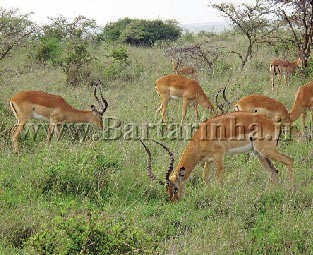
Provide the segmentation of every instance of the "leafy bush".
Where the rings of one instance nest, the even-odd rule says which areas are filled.
[[[181,30],[176,22],[170,21],[164,22],[160,20],[152,20],[154,21],[147,20],[133,19],[135,20],[127,19],[123,19],[115,23],[111,23],[104,28],[102,34],[102,38],[108,41],[115,41],[119,40],[124,43],[139,46],[152,46],[155,42],[165,40],[177,40],[181,35]]]
[[[112,63],[107,65],[103,70],[103,75],[106,80],[110,81],[119,80],[128,81],[132,81],[140,77],[144,70],[143,66],[140,64],[132,64],[131,60],[128,59],[128,54],[127,50],[123,47],[119,47],[112,50],[110,57],[113,57],[113,61]]]
[[[57,194],[74,195],[88,197],[92,199],[96,199],[100,196],[107,197],[106,193],[109,180],[110,180],[110,176],[115,170],[119,168],[119,161],[115,159],[108,159],[102,155],[90,155],[82,155],[78,158],[75,156],[68,156],[65,158],[60,159],[56,162],[46,163],[43,167],[42,171],[36,173],[33,181],[33,185],[38,192],[45,194]],[[72,166],[74,160],[76,162],[75,167]]]
[[[153,248],[146,249],[145,244],[149,244],[151,248],[151,239],[141,230],[135,228],[130,222],[120,218],[117,220],[108,218],[104,218],[100,215],[93,216],[90,214],[86,215],[77,215],[66,217],[57,216],[48,224],[42,225],[41,230],[29,239],[28,244],[39,254],[104,254],[132,254],[136,251],[138,253],[152,253]]]
[[[18,9],[5,9],[0,6],[0,60],[1,60],[11,55],[12,50],[16,48],[21,45],[25,44],[28,38],[36,31],[36,27],[34,23],[29,19],[31,13],[27,14],[20,14]]]
[[[91,20],[81,16],[76,17],[72,22],[61,16],[57,18],[51,18],[52,24],[43,27],[43,35],[39,36],[39,44],[37,47],[37,51],[33,57],[34,57],[38,60],[45,62],[51,61],[53,64],[57,64],[63,68],[63,70],[67,76],[67,84],[75,86],[85,81],[88,81],[91,71],[89,67],[92,60],[89,48],[95,37],[96,24],[94,20]]]
[[[116,22],[112,22],[105,26],[101,34],[99,34],[97,39],[99,40],[108,41],[115,41],[119,40],[119,38],[122,32],[126,27],[128,25],[132,22],[133,22],[133,19],[128,18],[125,18],[121,19]]]
[[[115,59],[113,60],[126,61],[128,58],[128,54],[126,49],[122,47],[115,49],[112,50],[112,54],[110,55]]]
[[[40,61],[45,62],[50,62],[54,64],[56,64],[60,63],[63,50],[62,47],[62,43],[59,38],[53,37],[42,37],[35,51],[35,55],[34,58]]]

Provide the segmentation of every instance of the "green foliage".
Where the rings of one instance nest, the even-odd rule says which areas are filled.
[[[128,58],[128,54],[126,49],[122,47],[118,47],[120,48],[114,49],[113,48],[112,53],[111,55],[114,59],[116,61],[126,61]]]
[[[103,72],[103,77],[107,80],[111,82],[115,80],[130,81],[132,81],[139,78],[143,72],[144,70],[143,66],[139,64],[135,64],[129,59],[129,55],[126,48],[124,47],[120,47],[112,49],[111,53],[109,56],[113,58],[113,61],[104,67]]]
[[[81,155],[68,155],[67,157],[61,158],[55,162],[46,162],[42,171],[34,173],[34,178],[32,184],[37,193],[48,194],[62,194],[83,197],[87,197],[96,201],[100,197],[108,196],[107,189],[108,183],[110,179],[110,175],[119,169],[119,161],[115,159],[106,158],[102,155],[98,155],[94,156],[89,153],[85,154],[81,153]],[[76,167],[71,166],[73,161],[76,161]]]
[[[39,42],[36,48],[36,53],[34,54],[34,58],[41,61],[56,64],[62,67],[67,77],[67,84],[75,86],[87,80],[91,71],[87,69],[92,60],[89,51],[89,45],[94,39],[96,26],[95,21],[86,18],[82,16],[75,17],[73,21],[71,21],[61,16],[57,18],[51,18],[52,23],[43,27],[44,34],[39,37]]]
[[[62,43],[59,38],[55,37],[42,37],[39,42],[36,49],[34,58],[40,61],[45,62],[50,62],[55,65],[60,63],[62,60],[62,56],[63,50]],[[31,54],[33,54],[32,51]]]
[[[103,71],[103,76],[106,80],[111,82],[115,80],[129,81],[131,82],[134,80],[138,79],[142,74],[144,70],[143,66],[141,65],[130,65],[129,62],[118,60],[114,61],[105,67]]]
[[[181,30],[176,22],[170,21],[164,22],[160,20],[147,20],[133,19],[133,20],[126,18],[114,23],[111,23],[103,28],[103,38],[108,41],[115,41],[119,40],[124,43],[140,46],[152,46],[155,42],[165,40],[174,41],[178,39],[181,35]]]
[[[258,160],[251,154],[230,155],[225,157],[224,186],[219,185],[213,168],[207,185],[201,179],[202,165],[197,166],[186,182],[186,196],[182,202],[170,203],[163,187],[149,179],[146,172],[147,154],[138,140],[105,140],[100,131],[94,128],[84,141],[77,139],[80,131],[71,133],[70,127],[65,129],[60,141],[54,138],[49,145],[45,143],[47,126],[45,122],[36,139],[25,130],[20,138],[21,151],[18,155],[12,152],[10,129],[16,120],[8,106],[9,99],[17,92],[23,90],[42,90],[62,96],[75,108],[88,109],[95,103],[92,87],[65,87],[66,74],[59,68],[53,68],[27,60],[28,48],[20,48],[9,58],[1,61],[0,106],[0,211],[0,254],[188,254],[192,255],[213,254],[225,255],[236,254],[293,254],[306,255],[313,254],[313,208],[312,204],[313,190],[313,145],[312,141],[301,143],[294,141],[280,141],[278,150],[294,158],[295,186],[289,184],[287,169],[282,163],[272,161],[278,171],[278,183],[275,187],[268,183],[268,175]],[[87,49],[90,57],[97,66],[93,69],[100,79],[106,78],[112,82],[105,82],[104,96],[110,105],[104,117],[113,117],[121,121],[119,132],[125,133],[125,124],[131,123],[138,126],[139,135],[144,134],[149,123],[149,139],[161,140],[160,129],[152,127],[156,107],[160,100],[154,89],[154,81],[161,76],[172,72],[172,66],[160,47],[146,48],[100,42],[96,45],[89,42]],[[272,92],[268,70],[269,60],[273,57],[274,47],[260,45],[253,59],[247,63],[246,70],[240,71],[240,60],[236,55],[227,53],[232,47],[242,51],[244,38],[240,35],[225,32],[222,36],[211,37],[208,47],[217,45],[222,47],[221,54],[214,64],[214,73],[199,64],[198,73],[199,82],[214,104],[217,90],[227,86],[227,97],[233,106],[239,98],[254,93],[261,93],[274,98],[285,104],[287,109],[291,109],[295,94],[299,86],[312,80],[295,73],[288,88],[283,82]],[[152,155],[152,168],[157,177],[164,179],[169,160],[168,154],[155,143],[147,141]],[[187,144],[186,140],[164,139],[164,143],[174,152],[176,163]],[[181,114],[181,103],[173,100],[168,107],[169,121],[179,122]],[[58,38],[66,50],[68,36],[56,30],[45,35],[50,38]],[[195,121],[193,109],[189,108],[186,118],[188,125]],[[211,117],[206,110],[199,107],[202,120]],[[194,34],[193,41],[201,43],[208,39]],[[302,123],[300,118],[294,124],[302,130]],[[70,56],[72,63],[79,63],[74,54]],[[83,47],[73,51],[85,55]],[[180,40],[179,45],[188,47],[186,41]],[[109,129],[110,123],[105,122],[105,132]],[[283,49],[279,49],[279,55],[283,56]],[[168,134],[170,130],[165,129],[161,132]],[[311,63],[308,70],[313,74]]]
[[[104,255],[117,254],[124,254],[143,253],[143,251],[147,254],[153,251],[153,248],[146,249],[144,245],[147,245],[151,240],[142,230],[132,227],[131,222],[123,220],[122,218],[116,219],[104,219],[100,214],[96,215],[91,214],[87,215],[75,215],[68,217],[64,217],[58,216],[52,219],[50,223],[42,225],[40,231],[30,238],[28,242],[37,254],[45,255],[52,254],[100,254]]]
[[[130,23],[134,21],[133,19],[128,18],[124,18],[122,19],[121,19],[116,22],[112,22],[108,24],[103,28],[102,33],[101,32],[98,36],[98,40],[111,41],[115,41],[119,40],[120,36],[122,32]]]
[[[35,24],[29,20],[30,14],[20,14],[18,9],[13,9],[9,10],[5,9],[0,6],[0,60],[4,59],[5,57],[9,56],[13,49],[18,48],[16,47],[26,43],[28,38],[35,32],[36,28]]]

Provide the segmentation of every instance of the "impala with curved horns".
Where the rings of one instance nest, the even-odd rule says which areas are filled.
[[[104,98],[102,92],[102,82],[97,80],[94,84],[94,96],[99,105],[99,111],[95,105],[91,105],[91,110],[88,111],[75,109],[65,101],[62,97],[40,91],[24,91],[20,92],[11,98],[10,103],[10,107],[14,114],[17,120],[16,124],[11,128],[11,136],[13,143],[14,152],[19,152],[18,140],[19,136],[25,125],[29,120],[34,119],[47,120],[50,122],[47,136],[47,142],[51,141],[51,136],[56,127],[57,132],[60,124],[68,122],[78,123],[81,122],[91,122],[101,129],[103,129],[103,115],[109,105]],[[97,88],[100,90],[101,101],[97,95]]]
[[[310,109],[312,113],[312,123],[313,121],[313,82],[310,82],[309,84],[299,87],[298,91],[296,95],[294,103],[290,113],[282,103],[272,98],[262,95],[252,95],[246,96],[242,98],[236,103],[235,107],[235,111],[239,111],[256,112],[264,115],[276,122],[281,122],[285,126],[292,127],[292,123],[297,120],[302,113],[302,121],[304,129],[306,128],[306,119],[307,113]]]
[[[275,122],[281,122],[282,124],[287,126],[291,126],[292,122],[292,121],[286,108],[282,103],[278,101],[273,98],[263,95],[259,94],[252,94],[254,95],[249,95],[241,98],[235,105],[235,111],[243,111],[262,114],[273,120]]]
[[[278,170],[272,164],[271,160],[275,160],[286,165],[288,169],[290,182],[293,183],[294,178],[293,165],[293,159],[285,154],[278,152],[277,147],[280,131],[280,127],[277,127],[272,120],[260,114],[244,112],[232,112],[212,118],[202,123],[183,152],[179,162],[174,170],[173,166],[174,158],[173,153],[164,145],[158,142],[170,155],[170,163],[166,175],[165,181],[159,179],[153,174],[151,164],[151,153],[145,144],[141,141],[148,155],[147,173],[150,179],[158,181],[161,185],[165,185],[168,194],[171,201],[179,201],[184,197],[185,189],[185,183],[196,166],[200,162],[205,162],[202,178],[207,182],[209,178],[210,169],[215,162],[217,169],[217,178],[222,183],[222,174],[224,167],[224,159],[225,155],[235,153],[241,153],[249,151],[253,151],[263,166],[271,175],[271,181],[276,183]]]
[[[179,75],[183,75],[183,76],[187,75],[191,75],[192,79],[197,79],[197,71],[194,67],[190,66],[184,66],[180,68],[178,67],[180,67],[182,63],[181,59],[179,59],[176,61],[174,61],[173,59],[171,60],[173,67],[173,72]]]
[[[292,62],[290,62],[278,59],[275,59],[271,62],[270,67],[270,73],[272,85],[272,90],[274,90],[274,79],[275,75],[278,75],[278,79],[281,84],[281,77],[283,73],[285,76],[286,81],[286,85],[288,86],[290,82],[290,75],[292,75],[297,67],[299,67],[302,69],[304,64],[304,60],[303,58],[299,58]]]
[[[306,128],[306,120],[307,112],[310,110],[312,114],[312,124],[313,122],[313,81],[311,81],[311,82],[305,85],[299,87],[297,92],[293,106],[290,113],[290,117],[292,121],[293,121],[297,120],[300,116],[302,113],[302,118],[303,128]]]
[[[170,99],[182,99],[183,101],[181,125],[185,118],[188,105],[191,103],[193,104],[197,120],[199,120],[199,114],[197,108],[198,104],[212,112],[214,111],[214,107],[204,92],[197,80],[189,79],[183,76],[173,74],[164,76],[156,80],[155,84],[155,88],[162,102],[159,104],[155,113],[155,121],[157,121],[157,116],[160,111],[162,115],[163,122],[167,124],[166,113],[166,109]]]

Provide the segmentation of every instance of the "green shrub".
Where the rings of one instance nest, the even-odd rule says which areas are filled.
[[[45,164],[40,172],[35,173],[33,181],[33,187],[39,192],[45,194],[59,194],[79,196],[88,197],[92,199],[97,199],[99,196],[102,199],[108,196],[107,191],[109,180],[110,182],[110,176],[115,170],[119,168],[119,161],[115,159],[111,159],[99,154],[95,156],[87,154],[88,155],[81,155],[77,157],[75,156],[69,155],[54,162],[48,162]],[[75,161],[75,167],[73,164]]]
[[[63,51],[62,43],[60,39],[56,37],[45,37],[41,38],[39,43],[35,51],[35,53],[34,58],[40,61],[45,62],[51,62],[52,64],[56,64],[60,63]]]
[[[108,41],[120,41],[128,44],[140,46],[152,46],[155,42],[165,40],[165,41],[169,40],[174,41],[178,39],[181,35],[181,29],[176,22],[172,21],[168,21],[164,22],[160,20],[153,20],[131,19],[126,18],[110,24],[104,27],[102,34],[100,37]]]
[[[126,81],[132,81],[139,78],[143,72],[144,70],[143,66],[138,64],[139,65],[129,65],[131,64],[125,61],[117,60],[115,61],[114,61],[110,64],[104,69],[103,74],[104,78],[109,81],[119,80]]]
[[[122,47],[118,47],[120,48],[113,49],[111,55],[114,59],[114,60],[119,61],[127,61],[128,57],[128,54],[126,49]]]
[[[40,230],[28,240],[27,244],[31,246],[37,254],[103,254],[132,254],[135,252],[139,254],[148,253],[152,253],[154,248],[151,244],[151,239],[141,230],[136,228],[130,222],[120,218],[119,219],[105,218],[101,215],[92,216],[91,213],[87,215],[77,215],[66,217],[57,216],[49,223],[42,225]],[[148,243],[150,248],[145,247]]]

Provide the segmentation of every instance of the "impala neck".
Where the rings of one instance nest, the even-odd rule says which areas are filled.
[[[172,180],[170,181],[175,181],[177,177],[177,175],[181,168],[184,167],[185,169],[185,175],[183,178],[183,182],[187,180],[189,177],[191,173],[198,164],[201,158],[200,154],[198,153],[199,149],[194,147],[197,146],[192,143],[194,142],[190,142],[187,146],[183,153],[183,154],[176,168],[171,175],[170,179]]]
[[[204,93],[198,97],[198,102],[202,107],[207,109],[209,108],[213,110],[214,108],[214,107],[209,100],[207,96]]]
[[[293,68],[295,68],[299,66],[299,60],[298,59],[294,61],[291,63],[291,64]]]
[[[78,110],[73,108],[68,114],[68,121],[71,122],[94,122],[95,117],[92,111],[82,110]]]
[[[297,98],[296,99],[293,106],[291,111],[289,115],[290,115],[291,120],[293,121],[297,120],[304,111],[304,107],[301,105],[301,101]]]

